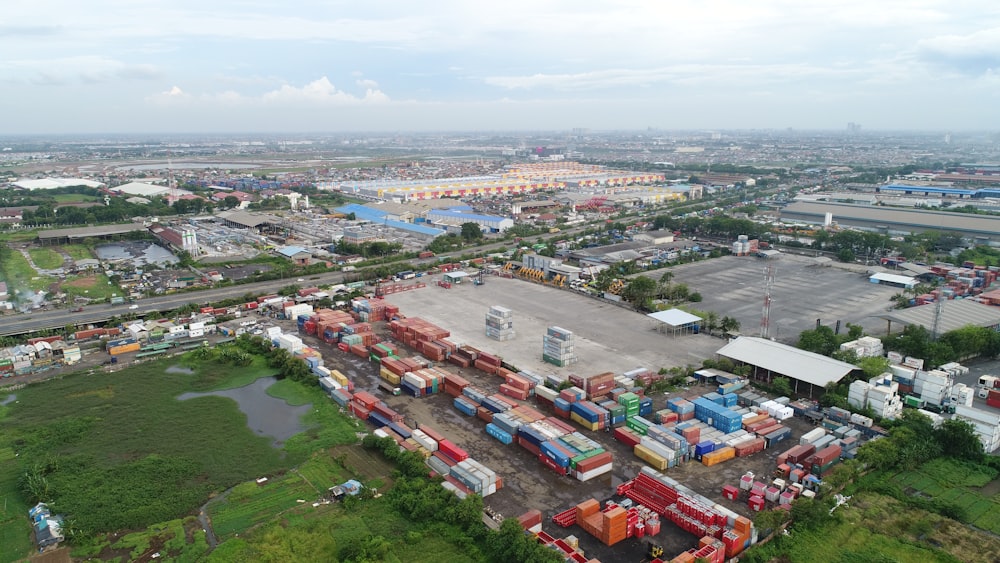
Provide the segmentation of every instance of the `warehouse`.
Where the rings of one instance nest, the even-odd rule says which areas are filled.
[[[356,204],[349,204],[335,209],[336,212],[346,215],[354,214],[357,221],[366,221],[386,227],[409,232],[410,233],[433,238],[445,234],[444,230],[422,225],[393,220],[390,217],[387,213],[367,206]]]
[[[264,214],[253,213],[242,211],[225,211],[216,214],[216,217],[220,218],[227,227],[245,229],[253,229],[262,231],[269,227],[278,227],[281,223],[281,219],[275,216]]]
[[[107,189],[108,191],[114,193],[145,197],[153,197],[164,196],[171,193],[171,188],[164,186],[159,186],[147,183],[139,182],[132,182]],[[183,194],[190,194],[190,192],[183,190]]]
[[[838,382],[853,371],[859,369],[856,366],[821,355],[762,338],[743,336],[732,341],[717,352],[719,356],[728,358],[740,364],[753,366],[754,370],[753,377],[771,383],[775,377],[782,376],[792,380],[792,388],[798,394],[803,394],[811,397],[821,395],[828,384]]]
[[[91,180],[76,178],[45,178],[43,179],[29,179],[12,182],[10,186],[26,190],[39,190],[52,189],[81,186],[96,188],[103,186],[103,183]]]
[[[965,299],[946,300],[941,303],[941,314],[938,326],[939,332],[943,333],[962,328],[969,325],[988,328],[1000,331],[1000,308],[993,307]],[[899,310],[892,310],[875,316],[887,320],[887,333],[891,333],[893,322],[903,325],[922,325],[930,330],[933,326],[937,307],[931,304]]]
[[[940,231],[957,234],[974,239],[979,244],[1000,244],[1000,217],[996,216],[962,214],[950,212],[920,210],[819,202],[800,202],[791,203],[781,211],[781,221],[801,222],[813,224],[825,224],[827,213],[832,214],[833,220],[841,226],[850,226],[884,233],[897,234],[919,233],[927,231]]]
[[[108,225],[98,226],[58,229],[39,231],[37,236],[40,244],[61,244],[88,238],[113,238],[148,229],[140,223],[131,223],[129,224]]]
[[[487,215],[477,214],[472,212],[472,208],[467,206],[458,206],[447,209],[436,209],[427,213],[427,220],[431,222],[442,221],[458,221],[462,223],[474,223],[487,230],[493,233],[501,233],[514,226],[514,221],[509,218]]]

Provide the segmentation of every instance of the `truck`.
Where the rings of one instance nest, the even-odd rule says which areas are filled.
[[[125,298],[120,296],[114,296],[110,298],[110,304],[113,305],[120,305],[125,303]]]
[[[979,377],[977,386],[978,388],[977,396],[982,399],[987,399],[991,390],[1000,389],[1000,377],[992,375],[983,375]]]
[[[401,390],[399,387],[395,386],[389,382],[384,380],[380,380],[378,387],[381,390],[394,396],[398,396],[401,394]]]

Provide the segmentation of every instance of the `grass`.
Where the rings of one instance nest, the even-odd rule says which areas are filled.
[[[39,276],[20,252],[5,248],[0,265],[0,275],[7,283],[10,290],[25,288],[29,288],[34,291],[47,290],[53,278],[46,276]]]
[[[56,251],[46,247],[30,248],[28,252],[33,262],[38,268],[50,270],[61,267],[64,261],[62,256]]]
[[[215,491],[262,476],[280,474],[308,458],[307,448],[338,439],[354,441],[353,426],[344,420],[312,435],[311,439],[299,438],[294,449],[285,452],[271,448],[271,439],[254,435],[234,401],[212,396],[182,401],[175,400],[180,393],[240,386],[272,371],[259,359],[247,368],[191,362],[196,371],[192,375],[164,373],[176,359],[165,359],[102,375],[79,374],[18,390],[19,402],[5,407],[6,416],[0,420],[0,452],[16,452],[20,456],[0,455],[0,496],[9,500],[0,527],[0,561],[12,561],[25,554],[28,525],[24,516],[27,505],[16,485],[21,472],[39,462],[50,464],[45,476],[50,486],[49,500],[54,509],[73,516],[76,525],[93,533],[147,526],[189,514]],[[296,475],[301,487],[293,489],[297,496],[312,490]]]
[[[778,559],[806,563],[869,561],[894,561],[902,563],[994,561],[1000,554],[1000,538],[982,533],[935,514],[906,507],[893,498],[871,493],[854,494],[849,503],[837,509],[833,518],[816,530],[793,530],[790,536],[779,538],[763,546],[749,550],[756,560]]]
[[[146,529],[121,536],[105,536],[94,541],[74,547],[72,557],[83,559],[91,559],[96,558],[106,560],[134,561],[144,557],[148,558],[154,553],[159,552],[160,556],[170,561],[194,563],[203,559],[209,548],[205,533],[196,517],[192,516],[182,519],[177,519],[153,525]],[[124,554],[119,558],[112,557],[118,554]]]
[[[106,275],[102,273],[90,275],[67,276],[60,286],[62,290],[68,295],[70,299],[77,297],[83,297],[98,300],[105,300],[109,298],[114,294],[121,294],[121,289],[115,285],[111,285]]]
[[[96,196],[81,194],[53,194],[49,196],[57,203],[63,204],[64,203],[76,203],[87,202],[102,201],[102,198]]]
[[[281,513],[298,505],[298,500],[304,500],[311,503],[320,497],[321,493],[307,482],[300,474],[292,472],[278,478],[273,478],[263,486],[259,486],[253,481],[242,483],[236,486],[224,500],[211,504],[209,512],[214,530],[218,538],[222,539],[236,536],[254,526],[272,519]]]
[[[88,246],[81,244],[69,244],[61,246],[62,250],[75,260],[90,259],[95,257],[92,251]]]
[[[939,458],[927,463],[916,469],[899,473],[892,478],[904,489],[909,488],[926,496],[950,502],[964,509],[964,521],[995,534],[1000,534],[1000,496],[996,495],[992,498],[984,497],[979,490],[997,477],[997,472],[986,467],[944,458]]]
[[[349,508],[339,504],[322,505],[315,507],[308,503],[294,507],[277,520],[222,543],[208,558],[208,562],[250,561],[263,559],[289,561],[331,561],[342,560],[344,551],[367,541],[374,536],[382,546],[378,560],[388,562],[437,563],[443,561],[459,563],[481,561],[467,546],[457,545],[448,539],[454,535],[453,531],[441,525],[428,525],[403,518],[391,508],[385,498],[359,501]]]

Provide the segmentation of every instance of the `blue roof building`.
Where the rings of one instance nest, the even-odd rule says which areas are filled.
[[[487,229],[492,232],[503,232],[515,225],[513,219],[498,216],[484,215],[473,213],[471,208],[467,206],[460,206],[444,209],[437,209],[429,211],[427,215],[428,221],[435,222],[439,221],[447,223],[475,223],[481,227]]]
[[[356,204],[350,204],[334,209],[340,213],[347,214],[354,213],[357,220],[381,224],[387,227],[410,232],[416,234],[431,237],[435,237],[444,234],[444,230],[431,227],[387,219],[387,213],[367,206]]]

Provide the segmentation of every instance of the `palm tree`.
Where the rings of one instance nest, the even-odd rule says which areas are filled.
[[[709,335],[712,335],[715,329],[719,328],[719,318],[717,313],[713,311],[707,311],[704,315],[705,328],[708,330]]]

